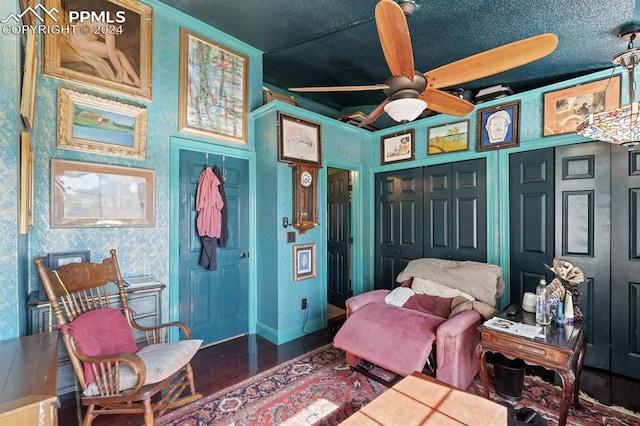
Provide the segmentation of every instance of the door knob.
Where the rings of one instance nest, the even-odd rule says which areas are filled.
[[[249,253],[243,253],[240,255],[240,259],[244,259],[249,257]]]

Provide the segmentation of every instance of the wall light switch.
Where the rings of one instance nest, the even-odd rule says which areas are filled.
[[[292,232],[287,232],[287,243],[292,243],[296,242],[296,232],[294,231]]]

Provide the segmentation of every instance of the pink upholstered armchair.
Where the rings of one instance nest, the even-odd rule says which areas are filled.
[[[415,371],[423,371],[428,364],[435,342],[435,355],[430,358],[435,361],[436,379],[463,390],[467,388],[478,371],[475,349],[480,339],[478,327],[482,319],[481,312],[486,316],[486,309],[473,309],[474,302],[467,299],[464,303],[455,302],[461,297],[448,297],[451,293],[436,295],[422,293],[415,296],[411,296],[399,306],[392,301],[394,294],[389,290],[375,290],[352,297],[346,301],[347,319],[334,338],[334,345],[347,353],[347,363],[355,368],[362,359],[402,376],[408,375]],[[501,269],[494,265],[488,265],[494,268],[493,282],[494,290],[493,297],[501,295],[504,288]],[[398,278],[398,282],[417,277],[415,266],[410,263]],[[437,266],[449,270],[462,262],[433,259],[419,259],[418,261],[436,261]],[[475,274],[474,280],[482,280],[482,274]],[[477,262],[464,262],[464,268]],[[455,277],[456,286],[461,281],[461,277]],[[419,266],[424,266],[425,262],[419,262]],[[487,303],[479,302],[486,308]],[[495,310],[488,305],[490,312]]]

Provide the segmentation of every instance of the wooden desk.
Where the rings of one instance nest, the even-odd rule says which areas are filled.
[[[562,398],[559,416],[559,426],[565,426],[567,419],[568,411],[572,394],[574,406],[580,410],[579,395],[579,382],[586,351],[586,339],[581,322],[571,327],[557,326],[553,324],[545,327],[545,339],[531,339],[480,326],[481,340],[477,347],[477,352],[480,368],[480,372],[485,398],[489,399],[489,384],[485,359],[486,352],[501,353],[510,359],[519,358],[531,365],[537,365],[558,373],[562,381]],[[523,321],[522,313],[520,309],[516,317],[507,319],[517,321]],[[504,310],[497,314],[506,318]],[[535,315],[533,320],[535,324]]]
[[[0,424],[15,425],[57,425],[57,403],[56,388],[58,332],[52,332],[3,341],[0,341]]]
[[[437,425],[507,425],[507,407],[500,405],[478,396],[461,391],[422,373],[415,372],[400,381],[370,403],[344,421],[340,425],[401,425],[406,426],[432,424]]]

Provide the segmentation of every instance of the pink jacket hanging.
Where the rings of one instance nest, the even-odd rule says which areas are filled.
[[[196,199],[197,222],[196,223],[199,236],[206,236],[219,238],[221,234],[221,223],[222,225],[221,211],[224,204],[222,197],[219,190],[220,181],[215,175],[210,167],[206,167],[201,174],[198,180]]]

